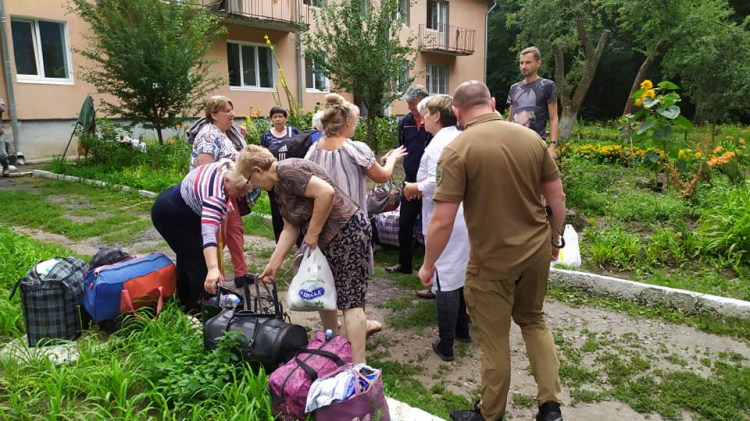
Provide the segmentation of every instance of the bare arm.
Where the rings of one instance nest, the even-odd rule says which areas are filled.
[[[558,244],[560,241],[560,233],[563,229],[564,220],[566,211],[565,196],[560,178],[552,181],[542,183],[541,190],[547,204],[552,210],[552,215],[550,219],[550,224],[552,228],[551,237],[551,242]],[[560,250],[552,246],[552,257],[556,261]]]
[[[314,200],[314,205],[312,215],[304,242],[314,250],[317,245],[319,236],[332,210],[335,191],[331,185],[319,177],[312,176],[305,189],[304,196]]]
[[[196,162],[196,166],[199,166],[216,162],[216,161],[213,155],[205,153],[202,153],[197,155]]]
[[[395,164],[406,155],[405,147],[401,146],[388,152],[383,158],[385,158],[385,162],[382,166],[377,162],[370,167],[365,173],[370,179],[377,183],[384,183],[389,180],[395,167]]]
[[[513,108],[512,103],[510,106],[509,104],[508,112],[506,120],[510,122],[512,122]]]
[[[460,203],[444,202],[436,201],[434,211],[429,222],[427,236],[427,242],[425,251],[424,262],[419,272],[419,277],[423,285],[430,285],[433,276],[435,271],[435,263],[440,256],[447,245],[451,235],[455,219]]]
[[[210,246],[203,249],[203,253],[207,269],[208,269],[206,278],[204,282],[204,289],[211,294],[215,294],[217,289],[216,285],[223,281],[220,268],[219,267],[217,255],[217,246]]]
[[[281,233],[276,247],[270,259],[263,272],[259,277],[263,282],[270,283],[272,279],[276,279],[279,270],[289,252],[294,245],[299,235],[299,229],[284,219],[284,227]]]
[[[548,104],[548,108],[550,129],[550,143],[549,150],[552,157],[556,159],[556,150],[558,138],[559,126],[558,116],[557,101]]]

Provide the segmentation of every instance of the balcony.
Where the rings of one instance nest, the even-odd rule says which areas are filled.
[[[423,47],[423,51],[458,56],[466,56],[474,54],[475,36],[475,30],[456,26],[442,24],[434,25],[437,28],[430,28],[425,24],[419,24],[419,39]]]
[[[297,0],[202,0],[203,6],[220,16],[225,24],[233,24],[262,29],[291,32],[303,30],[308,26],[308,16],[298,16],[297,9]]]

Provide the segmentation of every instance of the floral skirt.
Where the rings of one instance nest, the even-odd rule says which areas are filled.
[[[360,209],[355,213],[327,246],[320,248],[326,257],[333,274],[337,295],[337,304],[339,309],[359,308],[363,306],[367,289],[368,277],[371,255],[371,249],[370,245],[372,232],[370,224],[365,213]]]

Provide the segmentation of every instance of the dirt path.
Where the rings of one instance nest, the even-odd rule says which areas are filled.
[[[659,370],[685,370],[709,377],[712,362],[728,358],[742,362],[745,367],[750,356],[750,345],[732,339],[704,333],[688,327],[647,319],[633,318],[619,312],[583,307],[575,307],[550,299],[546,304],[547,320],[555,333],[564,369],[583,368],[600,377],[608,375],[607,360],[633,361],[636,357],[647,362],[648,368],[633,375]],[[430,343],[437,334],[437,327],[399,329],[389,326],[388,321],[395,315],[395,311],[378,307],[395,297],[414,295],[412,291],[405,290],[389,278],[377,277],[370,281],[368,296],[368,317],[384,322],[384,330],[372,338],[370,346],[382,358],[422,367],[421,373],[416,377],[428,388],[439,386],[473,400],[478,396],[480,372],[479,368],[478,347],[474,344],[457,349],[457,360],[452,363],[445,363],[432,354]],[[624,403],[612,400],[584,404],[579,397],[571,396],[571,390],[587,389],[597,392],[608,389],[607,383],[589,379],[581,386],[563,388],[565,420],[662,420],[657,413],[640,414]],[[514,326],[511,333],[512,359],[512,379],[507,420],[530,420],[536,412],[533,400],[537,389],[530,372],[520,331]],[[73,242],[63,236],[21,227],[14,227],[42,241],[61,244],[80,254],[91,255],[102,245],[96,238]],[[153,228],[140,235],[136,242],[123,247],[127,252],[140,253],[159,250],[175,257]],[[265,264],[265,260],[251,255],[260,250],[270,251],[274,243],[264,238],[246,236],[250,260],[258,266]],[[294,322],[316,329],[321,328],[316,314],[294,312],[291,316]],[[0,178],[0,190],[23,188],[23,183],[16,179]],[[683,419],[697,419],[694,414],[682,413]],[[420,300],[415,297],[411,304],[416,306]]]

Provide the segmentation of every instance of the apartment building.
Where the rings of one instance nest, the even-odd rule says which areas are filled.
[[[87,24],[68,11],[69,3],[58,0],[0,0],[3,22],[0,33],[4,69],[0,74],[0,96],[6,99],[8,110],[4,116],[7,134],[17,128],[19,148],[30,162],[44,160],[63,153],[85,97],[91,93],[97,105],[99,99],[95,87],[84,82],[80,76],[86,61],[74,50],[86,47]],[[322,75],[312,72],[299,41],[299,34],[313,24],[311,13],[326,0],[203,0],[203,6],[220,16],[228,32],[215,42],[209,58],[217,60],[212,70],[228,81],[215,92],[232,98],[238,117],[260,109],[264,115],[274,104],[272,95],[278,76],[277,64],[283,69],[286,83],[300,100],[304,109],[312,109],[331,89],[329,81]],[[451,93],[459,83],[471,79],[484,80],[487,0],[402,0],[403,26],[401,34],[403,40],[412,32],[424,48],[417,60],[413,75],[433,93]],[[408,112],[404,103],[395,100],[390,111],[400,115]],[[266,35],[274,46],[274,55],[266,43]]]

